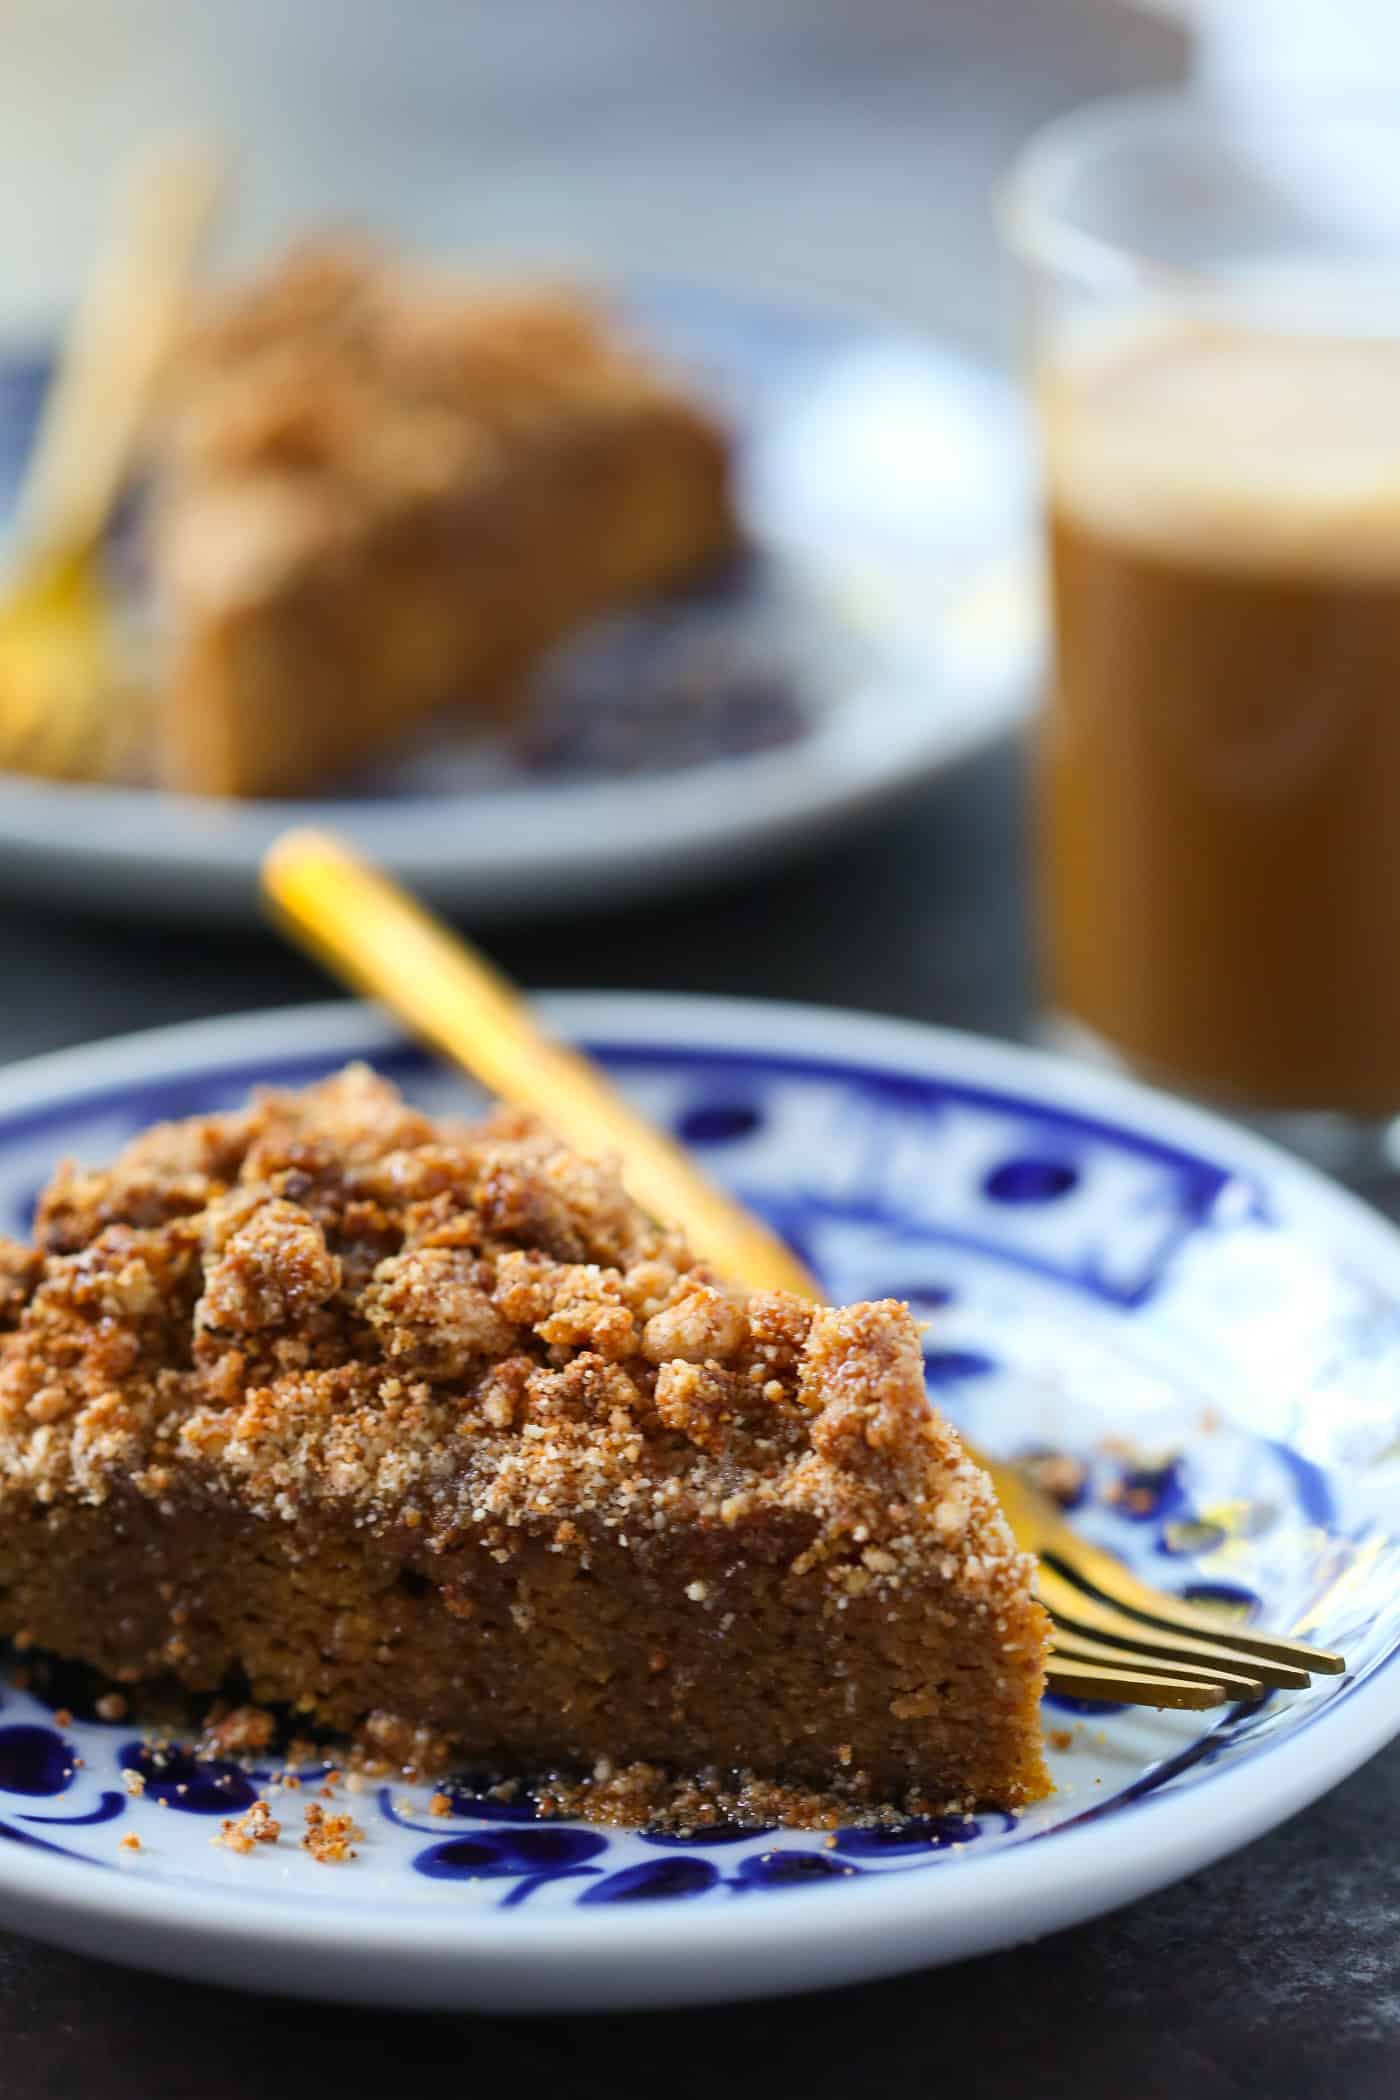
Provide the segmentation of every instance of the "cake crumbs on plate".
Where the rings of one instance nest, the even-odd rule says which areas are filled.
[[[328,1812],[313,1800],[305,1806],[306,1828],[301,1839],[301,1845],[318,1863],[333,1864],[353,1860],[358,1856],[353,1848],[355,1843],[364,1839],[365,1831],[347,1812]]]
[[[126,1794],[135,1800],[145,1795],[147,1783],[144,1773],[133,1767],[127,1767],[122,1770],[122,1781]]]
[[[143,1849],[140,1838],[134,1832],[128,1832],[120,1841],[120,1849],[130,1854],[137,1853]]]
[[[658,1765],[636,1762],[613,1769],[606,1779],[559,1774],[524,1789],[542,1819],[579,1819],[620,1828],[639,1828],[685,1838],[721,1825],[757,1830],[779,1827],[832,1831],[842,1826],[894,1827],[911,1818],[972,1812],[976,1804],[970,1799],[929,1796],[912,1787],[892,1803],[862,1769],[847,1771],[827,1787],[786,1784],[746,1771],[707,1772],[691,1777]]]
[[[222,1821],[218,1833],[210,1840],[211,1844],[241,1855],[251,1852],[258,1846],[278,1843],[283,1828],[264,1799],[258,1799],[238,1818],[227,1818]]]
[[[449,1816],[452,1812],[452,1798],[447,1794],[437,1790],[431,1797],[428,1804],[428,1810],[431,1815],[441,1818]]]

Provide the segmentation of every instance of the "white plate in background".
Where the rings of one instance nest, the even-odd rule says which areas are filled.
[[[255,805],[0,776],[0,882],[10,891],[151,917],[246,920],[257,914],[257,864],[269,840],[292,822],[318,821],[344,831],[431,899],[485,921],[650,897],[667,886],[729,873],[869,818],[1017,724],[1034,694],[1042,631],[1029,547],[1030,501],[1022,412],[1012,387],[949,349],[882,324],[800,304],[693,285],[642,283],[614,295],[624,318],[729,410],[739,435],[741,500],[755,558],[720,587],[687,601],[601,623],[554,657],[529,718],[505,732],[427,743],[355,790]],[[44,380],[44,359],[15,353],[0,363],[0,503],[14,484]]]

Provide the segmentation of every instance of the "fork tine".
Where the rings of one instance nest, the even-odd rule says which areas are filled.
[[[1057,1656],[1078,1661],[1101,1663],[1115,1668],[1153,1671],[1158,1665],[1158,1659],[1144,1652],[1087,1637],[1056,1621],[1052,1635],[1052,1649]],[[1186,1661],[1173,1657],[1169,1672],[1174,1676],[1220,1685],[1234,1699],[1254,1699],[1266,1689],[1261,1679],[1221,1668]]]
[[[1302,1642],[1231,1625],[1226,1629],[1218,1618],[1139,1580],[1120,1560],[1078,1535],[1068,1525],[1058,1525],[1040,1549],[1102,1594],[1111,1604],[1164,1627],[1219,1643],[1223,1636],[1230,1648],[1244,1655],[1267,1659],[1308,1672],[1340,1675],[1346,1668],[1343,1656]]]
[[[1054,1618],[1089,1636],[1104,1635],[1123,1642],[1136,1651],[1162,1657],[1167,1663],[1179,1659],[1250,1676],[1265,1684],[1288,1689],[1304,1689],[1309,1681],[1307,1673],[1296,1666],[1244,1654],[1220,1639],[1209,1641],[1182,1634],[1172,1634],[1118,1611],[1079,1588],[1052,1565],[1042,1560],[1037,1577],[1038,1594]]]
[[[1229,1653],[1235,1665],[1263,1678],[1270,1668],[1294,1673],[1267,1681],[1298,1688],[1312,1671],[1334,1675],[1346,1670],[1343,1656],[1308,1644],[1236,1626],[1224,1627],[1220,1619],[1139,1580],[1118,1558],[1084,1538],[1061,1517],[1057,1507],[1013,1465],[977,1454],[990,1476],[1019,1545],[1036,1555],[1047,1574],[1058,1570],[1078,1605],[1094,1603],[1067,1580],[1070,1574],[1099,1593],[1104,1608],[1136,1615],[1113,1631],[1139,1648],[1153,1646],[1152,1627],[1171,1629],[1188,1640],[1207,1642],[1215,1654]],[[1075,1620],[1084,1625],[1084,1610],[1077,1610]],[[1102,1621],[1093,1630],[1108,1631]]]
[[[1221,1685],[1206,1681],[1111,1667],[1071,1659],[1059,1661],[1052,1655],[1047,1665],[1046,1689],[1064,1696],[1162,1708],[1206,1709],[1228,1703],[1230,1696]]]

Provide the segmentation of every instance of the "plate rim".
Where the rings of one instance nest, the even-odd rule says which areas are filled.
[[[1111,1815],[1058,1833],[1054,1846],[1014,1846],[956,1862],[882,1893],[878,1874],[841,1891],[791,1889],[774,1905],[600,1911],[582,1927],[572,1913],[375,1909],[290,1898],[283,1912],[268,1891],[151,1880],[9,1845],[0,1849],[0,1912],[17,1928],[110,1955],[112,1934],[126,1934],[120,1955],[141,1965],[203,1976],[226,1966],[264,1990],[422,2005],[611,2006],[698,2002],[825,1986],[975,1954],[1101,1914],[1191,1873],[1280,1823],[1337,1784],[1400,1731],[1400,1654],[1393,1653],[1307,1726],[1263,1746],[1194,1789],[1131,1804],[1134,1843],[1124,1846],[1122,1819]],[[986,1084],[1168,1137],[1240,1172],[1266,1176],[1287,1230],[1306,1217],[1325,1228],[1329,1248],[1362,1261],[1400,1293],[1400,1232],[1359,1199],[1267,1141],[1197,1107],[1043,1051],[924,1023],[785,1001],[629,992],[541,994],[539,1007],[564,1033],[803,1054]],[[0,1072],[0,1118],[133,1080],[314,1052],[348,1056],[389,1050],[406,1039],[388,1018],[360,1002],[333,1000],[167,1026],[27,1059]]]

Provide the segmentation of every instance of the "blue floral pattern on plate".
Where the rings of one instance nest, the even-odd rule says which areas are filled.
[[[153,1767],[130,1723],[56,1715],[20,1677],[0,1687],[0,1838],[167,1883],[174,1903],[189,1884],[230,1883],[276,1904],[559,1911],[779,1901],[802,1889],[834,1905],[871,1877],[972,1874],[981,1860],[1111,1817],[1128,1829],[1145,1802],[1192,1788],[1327,1720],[1393,1662],[1400,1642],[1400,1398],[1400,1294],[1294,1221],[1271,1179],[1142,1127],[978,1078],[971,1053],[936,1074],[808,1052],[646,1039],[603,1030],[590,1045],[645,1110],[697,1147],[710,1167],[798,1244],[838,1297],[898,1294],[930,1321],[926,1358],[935,1397],[989,1449],[1069,1453],[1083,1465],[1076,1520],[1151,1580],[1231,1609],[1306,1628],[1349,1655],[1349,1675],[1209,1718],[1046,1705],[1058,1794],[1028,1814],[926,1819],[891,1830],[615,1832],[541,1818],[531,1804],[396,1783],[337,1797],[365,1831],[338,1877],[295,1845],[326,1766],[300,1770],[296,1787],[267,1792],[274,1775],[188,1759]],[[344,1029],[328,1026],[325,1049],[214,1062],[191,1053],[179,1067],[0,1112],[0,1211],[9,1230],[25,1230],[35,1189],[60,1151],[98,1159],[155,1118],[225,1107],[256,1083],[301,1084],[342,1061]],[[462,1085],[424,1055],[363,1024],[376,1063],[428,1107],[461,1109]],[[241,1860],[209,1847],[212,1817],[238,1814],[262,1791],[285,1826],[282,1842]]]

